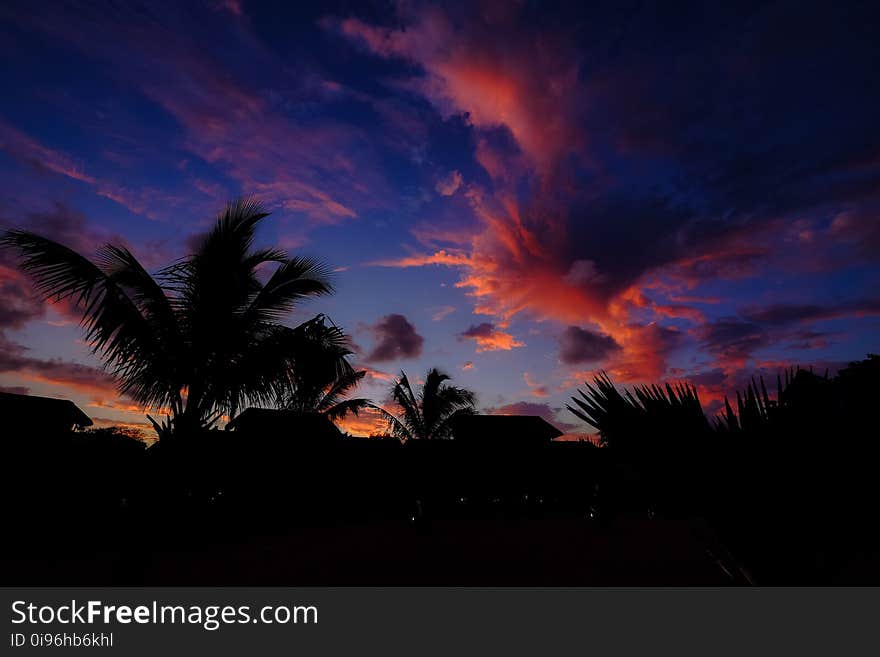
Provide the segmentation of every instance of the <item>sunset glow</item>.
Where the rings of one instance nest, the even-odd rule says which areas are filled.
[[[183,256],[228,199],[255,195],[273,212],[260,228],[263,243],[325,260],[333,270],[334,295],[305,303],[289,317],[292,324],[322,312],[351,335],[357,368],[368,370],[355,395],[386,404],[391,382],[404,369],[414,381],[434,366],[452,375],[454,384],[474,390],[484,412],[540,414],[570,436],[589,430],[563,407],[576,387],[602,369],[622,384],[688,379],[711,413],[750,376],[797,364],[834,370],[877,349],[880,332],[880,69],[873,58],[875,34],[796,3],[777,3],[755,11],[701,7],[694,16],[658,17],[649,5],[622,19],[615,2],[588,11],[575,2],[542,14],[536,4],[489,1],[473,3],[332,4],[279,10],[243,2],[170,3],[108,11],[52,4],[35,13],[25,2],[5,2],[0,10],[1,74],[6,92],[0,103],[0,228],[26,228],[90,254],[107,241],[127,245],[147,267],[160,268]],[[99,422],[145,426],[143,409],[120,396],[86,345],[71,309],[38,301],[10,252],[0,252],[0,389],[71,399]],[[370,411],[340,424],[360,436],[382,431],[384,420]]]

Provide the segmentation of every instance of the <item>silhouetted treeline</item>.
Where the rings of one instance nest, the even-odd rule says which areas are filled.
[[[7,555],[25,555],[51,561],[57,553],[110,551],[115,555],[111,583],[138,583],[138,571],[156,550],[172,551],[283,533],[292,527],[332,526],[339,522],[396,523],[429,533],[432,520],[445,517],[499,518],[565,514],[566,522],[585,522],[614,531],[618,519],[637,514],[662,522],[693,518],[696,526],[708,526],[733,556],[732,561],[758,583],[866,583],[880,581],[877,518],[878,484],[875,474],[878,452],[873,402],[880,391],[880,358],[873,356],[828,378],[805,370],[791,371],[769,386],[757,380],[730,402],[720,418],[703,417],[690,387],[649,387],[623,394],[601,378],[583,398],[603,434],[601,448],[588,443],[520,444],[506,448],[502,440],[468,443],[452,440],[401,442],[394,438],[359,439],[341,435],[313,440],[280,432],[202,430],[147,446],[136,437],[111,429],[62,434],[9,436],[4,440],[2,515],[10,533],[1,550]]]

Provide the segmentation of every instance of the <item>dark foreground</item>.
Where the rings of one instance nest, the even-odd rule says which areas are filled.
[[[763,466],[769,474],[761,479],[685,461],[663,471],[664,489],[606,451],[579,444],[554,444],[538,449],[465,449],[452,441],[405,445],[373,440],[308,444],[262,436],[243,436],[221,432],[184,442],[149,448],[111,436],[72,436],[7,444],[0,498],[5,539],[0,544],[0,580],[5,585],[512,585],[827,585],[880,583],[880,552],[874,498],[822,485],[823,479],[802,468]],[[849,476],[857,492],[872,480],[864,476]],[[703,473],[699,481],[682,475],[687,472]]]
[[[293,529],[280,535],[266,535],[220,543],[193,542],[187,546],[128,545],[124,551],[100,546],[48,545],[29,554],[7,555],[2,564],[4,585],[30,584],[261,585],[718,585],[748,583],[734,563],[705,528],[691,522],[634,516],[620,517],[608,528],[568,512],[536,517],[447,517],[424,524],[388,521]]]

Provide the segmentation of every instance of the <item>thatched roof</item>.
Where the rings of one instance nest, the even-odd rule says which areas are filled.
[[[13,424],[31,423],[38,424],[66,424],[70,426],[84,427],[93,425],[92,420],[77,406],[70,400],[0,392],[0,423]]]

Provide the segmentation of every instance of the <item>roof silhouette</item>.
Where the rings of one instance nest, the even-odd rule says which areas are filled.
[[[227,430],[247,432],[258,432],[272,434],[280,438],[293,437],[311,439],[339,439],[342,435],[339,429],[326,417],[317,413],[302,413],[296,411],[250,407],[243,411],[227,424]]]
[[[5,426],[26,427],[37,429],[68,430],[74,427],[83,427],[90,426],[94,423],[83,411],[70,400],[0,392],[0,415]]]
[[[511,415],[464,415],[455,418],[452,422],[452,431],[454,440],[472,443],[524,444],[533,445],[545,444],[562,435],[561,431],[539,416]]]

